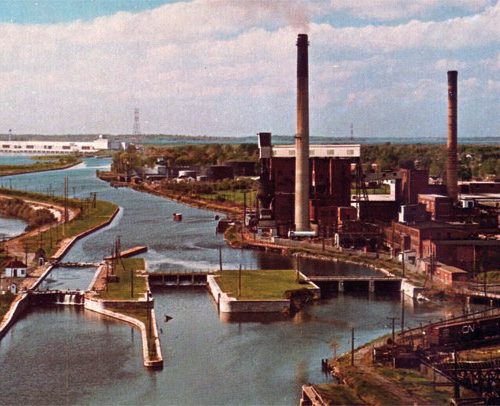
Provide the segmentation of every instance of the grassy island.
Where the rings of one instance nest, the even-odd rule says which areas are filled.
[[[0,165],[0,176],[8,176],[36,172],[64,169],[75,165],[81,162],[81,159],[74,155],[63,155],[61,156],[51,156],[31,157],[35,161],[31,164],[19,165]]]
[[[119,261],[117,261],[114,274],[116,275],[118,281],[107,283],[104,290],[99,291],[99,298],[107,300],[135,300],[146,297],[145,296],[147,288],[146,287],[145,276],[138,275],[137,271],[145,269],[145,262],[143,258],[124,258]],[[133,297],[132,294],[132,277],[133,279]]]
[[[274,300],[287,298],[290,292],[313,288],[313,286],[304,281],[297,281],[297,272],[293,270],[241,270],[241,289],[239,293],[240,270],[225,270],[216,273],[217,282],[222,291],[233,297],[243,300]]]

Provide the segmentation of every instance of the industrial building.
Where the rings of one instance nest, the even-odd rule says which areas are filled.
[[[260,182],[257,232],[264,235],[284,237],[331,237],[331,243],[337,246],[378,250],[382,242],[395,257],[436,278],[447,284],[466,279],[470,274],[498,267],[500,260],[500,182],[458,182],[457,169],[457,71],[448,71],[448,134],[445,184],[430,181],[428,169],[402,169],[388,173],[362,175],[361,170],[360,144],[331,145],[309,145],[308,64],[308,35],[300,34],[297,41],[297,125],[294,145],[272,145],[271,133],[258,133],[260,160]],[[374,184],[383,182],[390,185],[390,194],[368,196],[363,188],[370,182]],[[357,191],[351,196],[354,184]]]
[[[352,181],[351,166],[352,162],[359,162],[360,154],[360,144],[331,145],[310,145],[308,153],[308,173],[307,182],[309,186],[306,211],[308,230],[311,226],[317,231],[328,230],[328,234],[333,233],[339,223],[348,219],[357,220],[356,209],[351,207],[351,185]],[[294,170],[296,163],[295,149],[293,145],[271,145],[271,133],[259,133],[259,142],[261,171],[259,196],[261,219],[260,225],[264,228],[272,228],[271,232],[281,236],[286,236],[290,230],[296,230],[295,215],[295,198],[297,181]]]
[[[93,141],[16,141],[10,140],[4,141],[0,141],[0,153],[32,154],[41,155],[71,154],[74,153],[91,154],[101,150],[107,150],[109,141],[102,137],[100,137]]]
[[[297,119],[295,145],[272,145],[271,133],[259,133],[258,138],[260,158],[259,229],[272,235],[286,236],[290,231],[315,234],[319,232],[331,231],[340,223],[357,217],[351,207],[351,163],[359,164],[360,152],[360,145],[309,145],[308,42],[308,36],[300,33],[297,40]],[[346,210],[339,210],[339,208],[349,208]]]

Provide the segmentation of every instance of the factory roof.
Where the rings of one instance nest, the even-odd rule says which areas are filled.
[[[309,146],[309,157],[313,158],[316,157],[350,158],[360,158],[360,144],[315,144]],[[275,157],[289,157],[287,158],[295,157],[295,145],[278,145],[272,146],[272,156]]]

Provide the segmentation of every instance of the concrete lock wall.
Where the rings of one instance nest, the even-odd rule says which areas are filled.
[[[276,312],[284,312],[290,310],[290,300],[286,299],[280,300],[245,301],[231,297],[222,291],[216,281],[216,276],[209,275],[207,278],[209,289],[217,304],[220,312],[225,313],[237,313]]]
[[[148,344],[146,327],[143,322],[131,317],[109,310],[105,308],[106,304],[110,305],[111,303],[105,303],[102,301],[87,297],[85,301],[84,308],[113,318],[114,318],[128,323],[140,329],[141,334],[143,349],[144,366],[149,367],[158,368],[163,366],[163,360],[161,350],[160,342],[156,325],[156,321],[152,325],[154,341],[155,341],[155,347],[157,356],[154,358],[149,357]],[[155,309],[151,309],[151,314],[152,320],[156,320],[154,310]]]

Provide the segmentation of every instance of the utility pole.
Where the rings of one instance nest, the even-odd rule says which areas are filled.
[[[386,318],[392,320],[392,340],[394,346],[395,340],[395,320],[398,318],[396,317],[388,317]]]
[[[354,345],[355,341],[354,332],[354,326],[351,330],[351,366],[354,366]]]
[[[405,317],[405,295],[404,291],[401,291],[401,335],[404,331]]]
[[[242,279],[241,281],[242,275],[242,267],[240,263],[239,267],[238,276],[238,297],[242,296],[241,295]]]
[[[405,254],[403,249],[402,251],[402,268],[403,278],[405,278]]]
[[[67,222],[68,222],[69,218],[68,205],[68,176],[64,177],[64,221]]]
[[[223,270],[222,261],[222,248],[223,247],[219,246],[219,270],[221,271]]]

